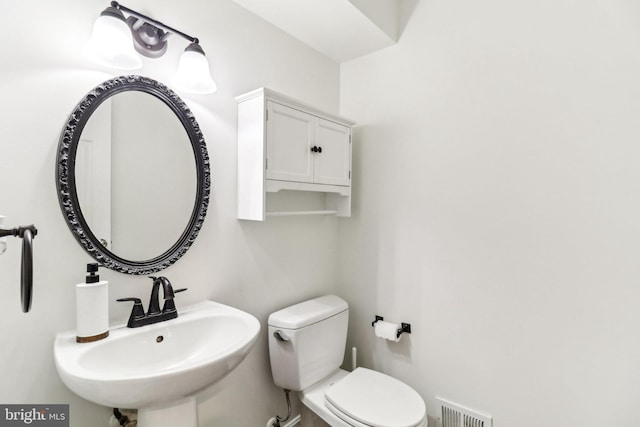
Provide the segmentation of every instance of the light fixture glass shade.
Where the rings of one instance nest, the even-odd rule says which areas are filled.
[[[172,80],[173,84],[177,89],[196,94],[209,94],[213,93],[217,90],[217,86],[211,77],[209,65],[203,50],[197,43],[191,43],[185,50],[180,58],[177,71]]]
[[[142,60],[134,48],[131,32],[124,19],[123,13],[111,6],[101,13],[100,17],[95,21],[91,38],[84,48],[84,54],[90,59],[95,62],[108,67],[129,70],[137,69],[142,67]]]

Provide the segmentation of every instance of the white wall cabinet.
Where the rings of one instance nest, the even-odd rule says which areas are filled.
[[[263,221],[269,215],[333,214],[350,217],[351,197],[351,129],[354,123],[341,117],[326,113],[265,88],[261,88],[236,98],[238,105],[238,219]],[[325,193],[322,209],[305,210],[267,211],[267,200],[270,193],[276,193],[284,190]]]

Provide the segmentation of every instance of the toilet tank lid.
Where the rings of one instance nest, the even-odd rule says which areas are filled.
[[[268,319],[268,325],[275,327],[287,329],[299,329],[318,322],[348,310],[348,304],[342,299],[334,295],[328,295],[302,302],[280,310],[271,314]]]

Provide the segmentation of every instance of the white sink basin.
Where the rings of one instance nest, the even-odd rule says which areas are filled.
[[[179,405],[227,375],[244,359],[255,343],[260,329],[260,324],[254,316],[237,309],[211,301],[207,301],[179,310],[179,318],[138,328],[127,328],[125,324],[111,328],[109,337],[93,343],[76,343],[75,330],[58,334],[54,346],[55,363],[60,377],[67,387],[83,398],[105,406],[120,408],[161,408]],[[195,409],[195,398],[189,405]]]

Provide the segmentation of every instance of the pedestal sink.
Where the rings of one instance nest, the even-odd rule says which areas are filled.
[[[211,301],[205,301],[179,311],[179,318],[138,328],[128,328],[124,325],[112,327],[108,338],[92,343],[76,343],[75,330],[58,334],[54,344],[55,363],[60,377],[67,387],[83,398],[102,405],[117,408],[138,409],[138,427],[197,427],[196,394],[223,378],[238,366],[254,345],[260,329],[260,324],[254,316],[237,309]]]

